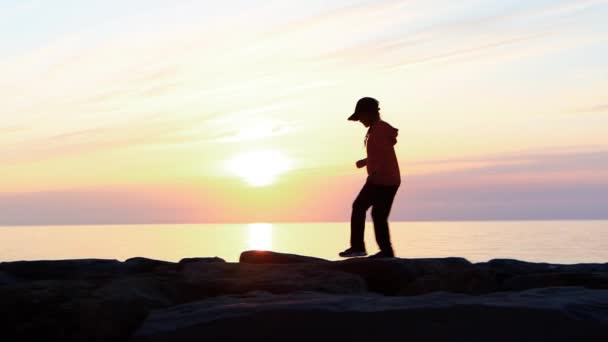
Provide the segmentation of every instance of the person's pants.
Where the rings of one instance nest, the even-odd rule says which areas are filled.
[[[400,185],[393,186],[379,185],[366,182],[358,195],[354,201],[352,206],[351,225],[351,247],[360,250],[365,249],[364,234],[366,215],[367,210],[372,207],[371,213],[374,226],[376,240],[381,251],[392,252],[392,246],[390,241],[390,237],[388,219],[394,198]]]

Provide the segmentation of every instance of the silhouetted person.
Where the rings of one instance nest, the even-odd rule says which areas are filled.
[[[347,119],[353,121],[359,121],[368,129],[365,139],[367,158],[355,162],[358,168],[366,167],[368,176],[365,184],[352,204],[350,248],[338,254],[343,257],[367,256],[364,240],[365,219],[367,210],[372,207],[371,213],[373,221],[376,239],[381,251],[369,258],[377,258],[394,257],[394,253],[391,245],[388,220],[393,201],[401,182],[399,166],[394,149],[397,139],[398,130],[380,119],[379,103],[375,98],[366,97],[360,99],[356,105],[355,112]]]

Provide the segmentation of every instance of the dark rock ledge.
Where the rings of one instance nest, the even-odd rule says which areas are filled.
[[[507,341],[514,340],[591,341],[608,341],[608,263],[561,265],[500,259],[474,264],[462,258],[372,260],[364,258],[336,261],[272,252],[249,251],[242,253],[239,263],[228,263],[219,258],[188,258],[176,263],[135,257],[124,261],[98,259],[0,262],[0,320],[6,341],[52,339],[63,341],[183,341],[257,338],[308,341],[324,336],[359,341],[383,338],[423,340],[452,340]]]

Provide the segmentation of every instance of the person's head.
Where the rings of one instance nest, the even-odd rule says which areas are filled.
[[[365,127],[369,127],[372,124],[380,119],[380,112],[379,103],[376,99],[369,97],[365,97],[358,100],[353,114],[349,116],[348,120],[355,121],[360,121]]]

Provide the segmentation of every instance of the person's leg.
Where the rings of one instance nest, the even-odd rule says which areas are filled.
[[[351,235],[350,239],[351,247],[358,250],[365,250],[364,235],[366,212],[372,204],[372,201],[374,197],[372,192],[373,188],[369,183],[366,183],[352,204],[351,225]]]
[[[398,189],[398,186],[377,186],[376,196],[374,199],[371,213],[373,220],[376,240],[381,251],[386,253],[392,255],[393,251],[390,239],[388,220],[394,198]]]

